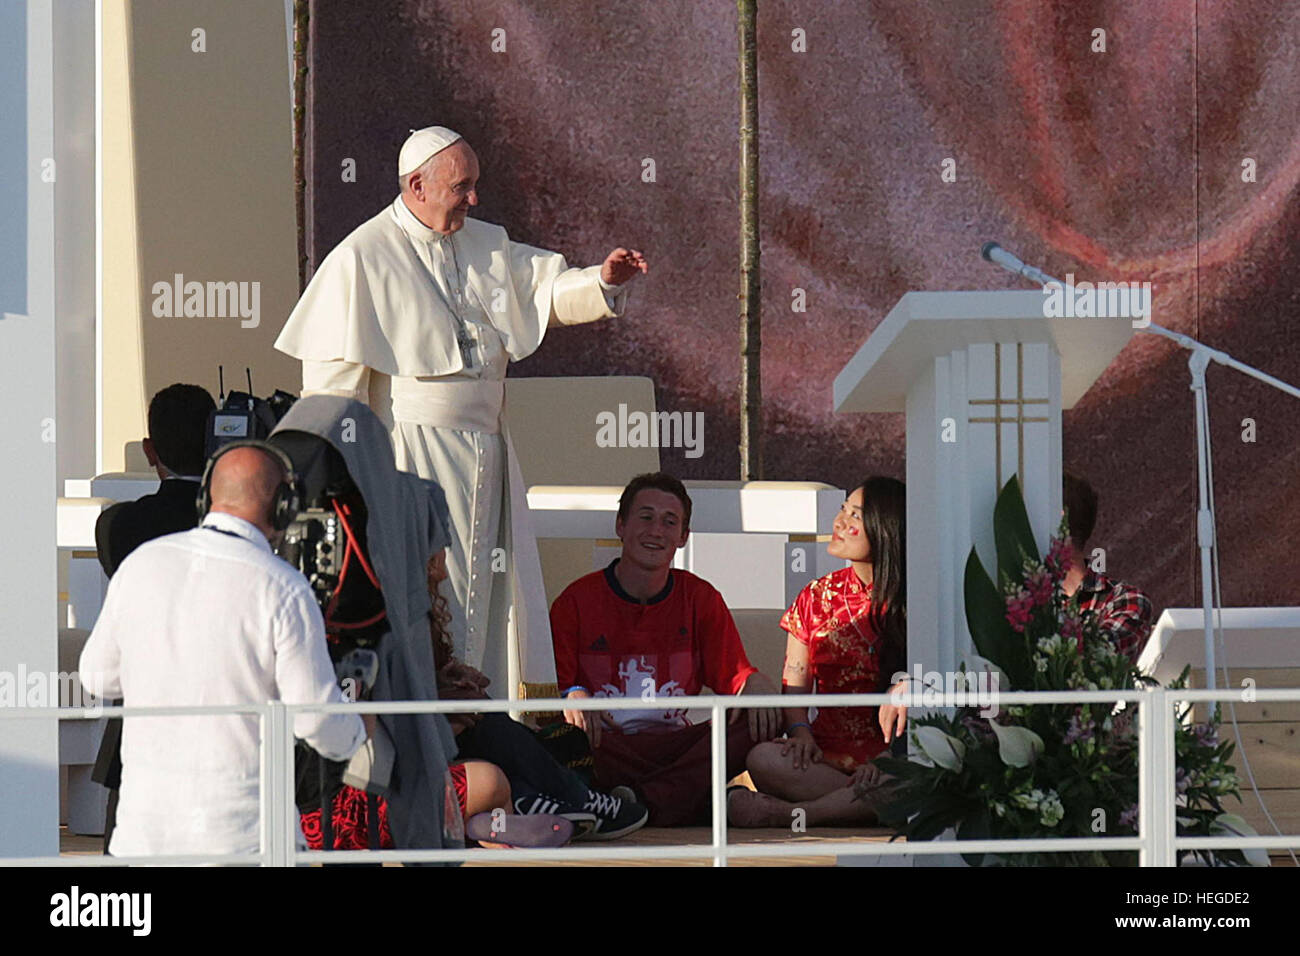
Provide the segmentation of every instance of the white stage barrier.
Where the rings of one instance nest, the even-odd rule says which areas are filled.
[[[0,866],[101,866],[224,864],[287,866],[324,862],[449,862],[479,859],[488,851],[494,860],[551,861],[711,858],[718,867],[732,859],[808,855],[808,845],[728,845],[726,816],[725,731],[727,711],[738,708],[801,706],[880,706],[893,698],[883,694],[700,696],[692,702],[712,711],[712,844],[487,850],[473,848],[436,850],[298,851],[296,847],[292,723],[297,712],[414,713],[450,713],[465,709],[463,701],[383,702],[295,705],[272,701],[261,705],[192,707],[102,708],[106,716],[187,716],[211,714],[257,714],[262,726],[261,803],[263,840],[260,854],[246,856],[212,855],[136,857],[78,856],[0,858]],[[1174,866],[1181,850],[1300,848],[1300,835],[1241,837],[1177,837],[1174,770],[1174,705],[1181,701],[1235,700],[1237,691],[1151,689],[1119,691],[1010,692],[999,695],[999,706],[1125,702],[1139,705],[1139,819],[1137,836],[1013,840],[949,840],[907,843],[826,842],[817,844],[817,853],[861,857],[929,856],[968,853],[994,853],[1138,850],[1141,866]],[[593,698],[578,700],[529,700],[529,707],[538,711],[635,709],[645,706],[641,699]],[[0,720],[37,721],[96,717],[96,712],[53,708],[24,708],[0,711]],[[1260,701],[1300,701],[1300,689],[1257,691]],[[518,702],[487,700],[474,703],[481,712],[508,712]],[[904,699],[909,706],[934,706],[917,694]]]

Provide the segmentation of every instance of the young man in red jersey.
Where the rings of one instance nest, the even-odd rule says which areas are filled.
[[[623,544],[621,558],[571,584],[552,604],[551,619],[558,681],[565,698],[638,697],[648,701],[645,710],[565,711],[565,720],[587,732],[593,746],[596,786],[647,805],[652,826],[688,825],[709,821],[711,756],[709,722],[691,723],[683,704],[706,687],[716,694],[776,694],[776,686],[749,663],[732,617],[718,591],[699,576],[671,567],[675,552],[687,542],[692,503],[682,483],[668,474],[656,473],[636,476],[621,495],[615,532]],[[727,778],[742,772],[748,749],[779,734],[781,717],[776,709],[733,710],[727,731]]]

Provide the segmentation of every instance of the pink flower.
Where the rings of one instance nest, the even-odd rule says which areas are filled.
[[[1039,568],[1026,579],[1025,585],[1035,606],[1044,606],[1050,603],[1054,588],[1054,583],[1047,569]]]
[[[1015,594],[1007,596],[1006,603],[1006,617],[1012,628],[1018,632],[1023,633],[1032,616],[1035,606],[1035,602],[1030,592],[1022,588]]]
[[[1036,609],[1050,604],[1055,586],[1047,570],[1040,566],[1027,574],[1023,586],[1008,592],[1005,598],[1006,610],[1006,618],[1014,630],[1023,633],[1031,620]]]
[[[1082,654],[1084,649],[1084,633],[1082,622],[1078,616],[1073,614],[1066,614],[1061,621],[1061,635],[1068,640],[1075,640],[1079,653]]]
[[[1052,537],[1045,563],[1053,583],[1059,583],[1068,573],[1070,565],[1070,554],[1064,538]]]
[[[1211,724],[1210,723],[1194,725],[1193,731],[1198,744],[1203,747],[1212,748],[1216,748],[1219,743],[1218,732],[1216,727]]]

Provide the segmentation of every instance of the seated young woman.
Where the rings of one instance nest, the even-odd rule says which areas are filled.
[[[905,485],[894,479],[872,476],[848,496],[834,522],[828,553],[851,564],[805,586],[779,623],[788,635],[782,683],[784,693],[880,693],[890,689],[890,676],[903,669],[906,660]],[[896,732],[894,708],[821,708],[785,708],[786,739],[759,744],[748,754],[747,767],[757,791],[735,786],[728,795],[728,818],[733,827],[788,827],[802,808],[807,826],[868,824],[875,821],[879,790],[884,778],[872,760],[886,752]]]

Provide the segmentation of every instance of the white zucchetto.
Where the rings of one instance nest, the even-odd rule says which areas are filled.
[[[398,176],[404,177],[417,169],[432,156],[461,139],[461,135],[445,127],[433,126],[413,131],[400,150],[398,164]]]

